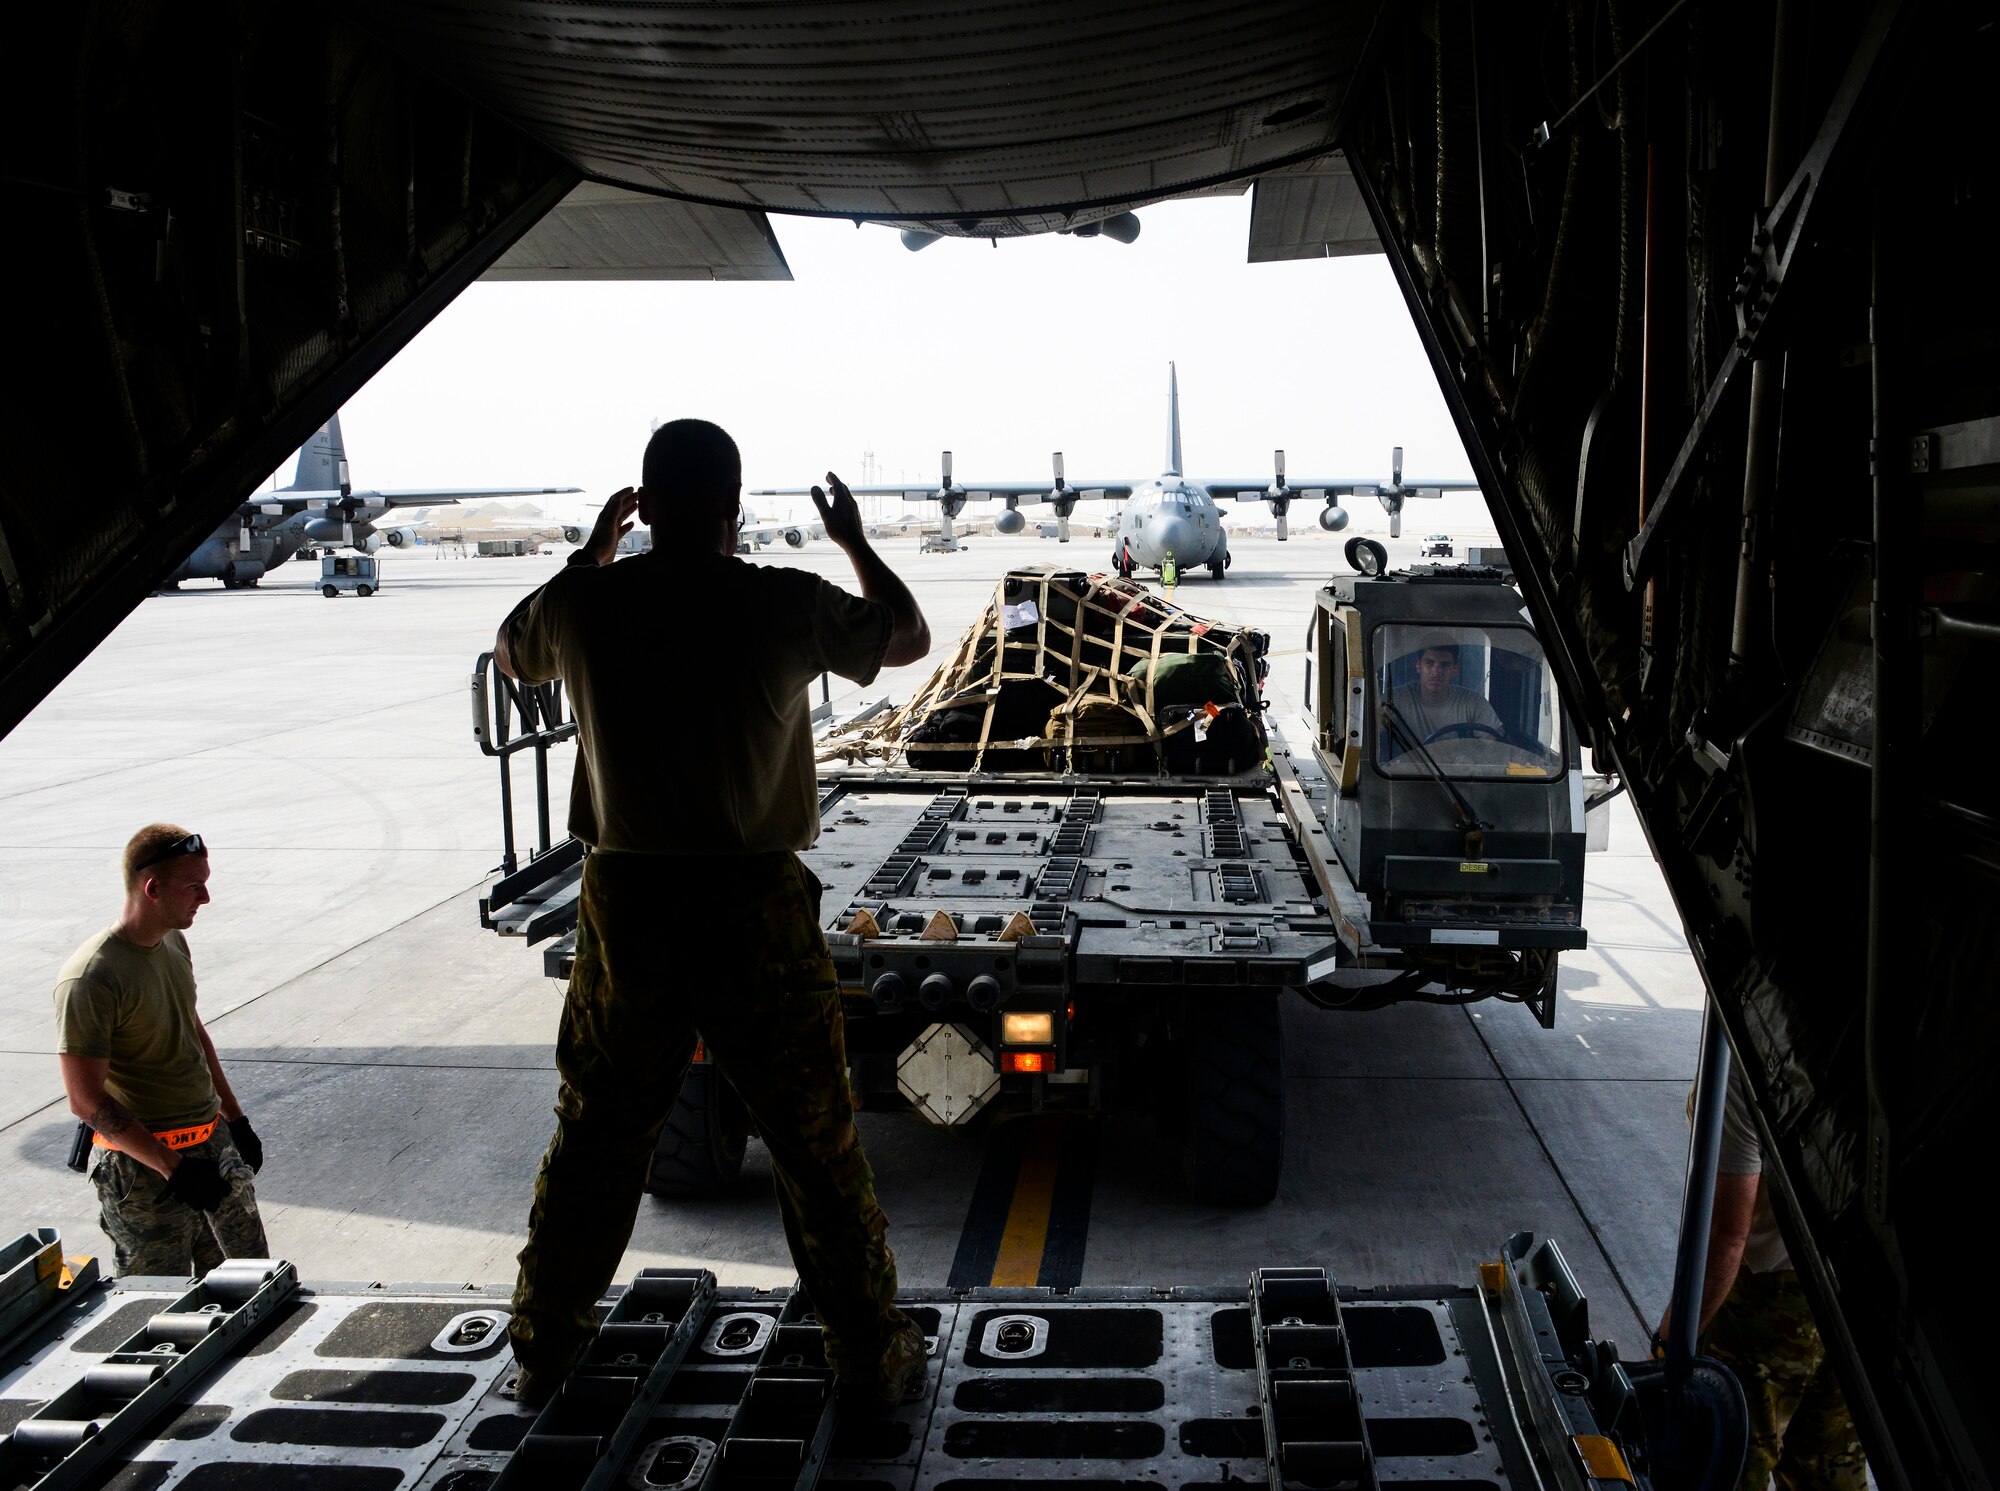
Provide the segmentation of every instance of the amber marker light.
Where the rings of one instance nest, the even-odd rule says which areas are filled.
[[[1052,1045],[1054,1040],[1053,1013],[1046,1011],[1004,1013],[1001,1018],[1002,1045],[1013,1046]]]

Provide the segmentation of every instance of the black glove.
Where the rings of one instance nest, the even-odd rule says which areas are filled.
[[[259,1172],[264,1161],[264,1155],[261,1141],[256,1134],[248,1117],[244,1115],[227,1121],[227,1125],[238,1152],[254,1173]]]
[[[229,1193],[229,1183],[223,1178],[216,1160],[203,1156],[193,1156],[182,1159],[165,1183],[164,1194],[203,1212],[214,1212]]]

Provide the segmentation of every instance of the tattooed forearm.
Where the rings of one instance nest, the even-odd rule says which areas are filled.
[[[107,1095],[99,1107],[86,1119],[92,1129],[108,1138],[113,1138],[132,1127],[135,1122],[134,1117],[114,1099]]]

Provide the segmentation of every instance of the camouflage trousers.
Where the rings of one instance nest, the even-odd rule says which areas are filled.
[[[99,1149],[91,1177],[100,1201],[100,1226],[114,1244],[117,1272],[122,1276],[203,1276],[228,1257],[270,1257],[270,1253],[254,1192],[253,1172],[237,1151],[226,1124],[218,1124],[214,1134],[203,1143],[182,1151],[183,1156],[201,1156],[214,1160],[229,1183],[229,1193],[215,1211],[207,1214],[165,1194],[165,1179],[148,1166],[119,1150]]]
[[[806,871],[795,854],[700,860],[593,853],[584,864],[574,965],[559,1032],[557,1123],[537,1180],[510,1327],[516,1358],[531,1370],[559,1371],[596,1326],[593,1306],[611,1282],[631,1234],[654,1147],[676,1099],[698,1038],[747,1108],[771,1156],[779,1207],[793,1259],[823,1328],[828,1361],[844,1378],[875,1372],[894,1335],[914,1329],[894,1304],[897,1276],[871,1174],[854,1125],[838,990]]]
[[[1863,1452],[1794,1271],[1784,1270],[1761,1274],[1742,1271],[1702,1340],[1703,1351],[1728,1365],[1740,1381],[1749,1404],[1750,1444],[1738,1491],[1763,1491],[1774,1479],[1778,1491],[1863,1491],[1867,1479]]]

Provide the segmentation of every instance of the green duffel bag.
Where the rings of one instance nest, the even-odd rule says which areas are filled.
[[[1217,651],[1187,653],[1163,653],[1157,660],[1143,659],[1127,671],[1128,695],[1135,703],[1144,703],[1149,673],[1153,684],[1152,706],[1155,711],[1175,705],[1197,706],[1212,703],[1220,707],[1243,704],[1236,676],[1226,657]]]

